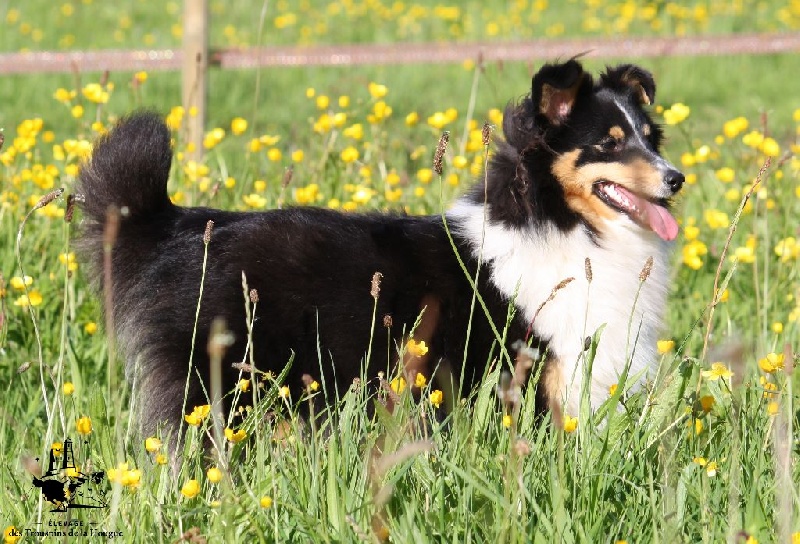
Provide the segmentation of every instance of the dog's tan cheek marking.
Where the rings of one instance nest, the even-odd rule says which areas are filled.
[[[599,230],[602,226],[605,220],[613,219],[616,213],[598,198],[592,191],[592,183],[602,179],[615,180],[608,176],[607,167],[615,163],[609,163],[608,165],[592,164],[576,167],[576,163],[580,155],[580,150],[575,150],[560,156],[554,163],[552,167],[553,174],[559,181],[564,189],[565,197],[569,206],[591,223],[593,227]]]
[[[620,126],[616,125],[611,127],[609,131],[609,135],[613,138],[617,140],[622,140],[625,136],[625,132]]]

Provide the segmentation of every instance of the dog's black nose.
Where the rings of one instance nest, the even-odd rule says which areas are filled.
[[[664,176],[664,181],[669,187],[673,194],[677,193],[681,188],[685,181],[685,176],[679,171],[675,170],[671,170]]]

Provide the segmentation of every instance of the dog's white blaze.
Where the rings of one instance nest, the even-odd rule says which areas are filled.
[[[609,397],[609,387],[617,383],[626,363],[630,359],[628,385],[635,381],[634,389],[654,377],[658,366],[656,343],[662,323],[669,276],[669,243],[636,225],[626,217],[608,222],[596,244],[583,227],[577,227],[566,235],[556,229],[536,227],[513,229],[498,223],[484,222],[483,207],[462,199],[448,213],[452,228],[470,241],[475,258],[480,252],[483,238],[483,260],[490,266],[492,282],[509,301],[516,295],[515,302],[528,324],[532,321],[537,310],[559,282],[570,277],[575,279],[543,307],[534,322],[533,329],[537,336],[548,341],[550,349],[560,363],[563,402],[568,413],[574,415],[578,413],[583,372],[585,339],[604,325],[593,365],[589,395],[594,409]],[[649,257],[653,257],[653,267],[636,301],[641,272]],[[589,285],[585,272],[585,260],[590,258],[593,278]]]
[[[650,160],[656,164],[659,170],[663,173],[674,168],[662,157],[651,150],[650,145],[646,142],[642,132],[642,124],[635,122],[633,114],[622,104],[616,98],[612,98],[614,103],[622,113],[630,126],[634,136],[638,144],[642,151],[646,152]],[[666,186],[662,186],[661,192],[657,197],[664,198],[669,198],[671,194]]]

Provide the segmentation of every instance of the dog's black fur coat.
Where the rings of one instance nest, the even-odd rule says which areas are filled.
[[[422,310],[420,303],[424,295],[434,295],[441,305],[440,329],[428,345],[434,360],[445,359],[460,374],[473,291],[455,256],[440,216],[420,217],[374,214],[346,214],[318,208],[295,208],[258,213],[228,212],[205,208],[184,208],[171,204],[165,187],[171,164],[170,133],[159,116],[142,112],[127,118],[98,143],[91,162],[82,171],[80,192],[87,197],[82,209],[89,220],[84,224],[80,245],[92,260],[97,280],[102,281],[104,221],[109,205],[127,208],[112,253],[114,319],[122,350],[127,354],[127,375],[138,379],[143,391],[144,433],[153,433],[159,423],[180,420],[204,254],[203,236],[208,220],[214,220],[198,324],[194,360],[208,387],[208,357],[206,351],[210,323],[215,317],[224,316],[235,340],[224,359],[225,387],[231,389],[240,375],[230,364],[244,359],[247,336],[242,271],[259,298],[253,329],[255,364],[260,370],[278,373],[294,353],[287,383],[299,393],[302,374],[320,377],[343,393],[360,373],[369,342],[374,302],[369,290],[374,272],[383,274],[377,305],[372,357],[366,369],[370,378],[387,369],[387,335],[395,346],[408,333]],[[482,376],[495,339],[484,312],[476,305],[464,379],[468,387]],[[483,276],[480,288],[498,331],[504,330],[509,306]],[[208,404],[196,376],[192,374],[187,406]],[[477,265],[459,237],[454,238],[467,267],[474,272]],[[508,338],[521,339],[524,329],[514,321]],[[391,329],[382,324],[385,315],[391,316]]]

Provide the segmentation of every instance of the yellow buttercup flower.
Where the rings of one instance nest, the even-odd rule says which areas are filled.
[[[711,381],[715,381],[721,378],[731,378],[734,374],[727,366],[720,362],[716,362],[712,364],[712,365],[710,370],[702,371],[701,374],[703,377]]]
[[[415,387],[420,388],[420,389],[426,386],[427,380],[425,376],[421,373],[417,373],[415,377]]]
[[[227,440],[233,443],[237,443],[242,441],[247,437],[247,433],[244,429],[240,429],[235,431],[227,426],[224,431],[225,436]]]
[[[566,433],[572,433],[577,429],[578,425],[578,418],[569,416],[568,414],[564,416],[563,428]]]
[[[784,366],[784,355],[781,353],[768,353],[765,357],[758,360],[758,364],[761,370],[766,373],[773,373],[779,370],[782,370]]]
[[[429,399],[432,405],[437,408],[442,404],[443,400],[443,392],[437,389],[430,393]]]
[[[159,438],[155,437],[148,437],[145,441],[145,450],[151,453],[154,453],[160,450],[162,446],[162,442]]]
[[[180,491],[182,495],[188,499],[193,499],[200,491],[200,485],[198,481],[194,479],[190,479],[183,485]]]
[[[659,354],[665,354],[670,352],[674,349],[675,345],[675,340],[657,340],[657,350]]]
[[[419,357],[424,356],[428,351],[425,341],[420,341],[418,342],[413,339],[409,339],[406,345],[407,351],[413,355]]]
[[[715,401],[714,397],[709,395],[705,395],[700,398],[699,401],[701,408],[705,413],[709,413],[713,408]]]
[[[405,379],[401,376],[393,379],[390,383],[390,387],[393,392],[397,394],[401,393],[405,390],[407,383]]]
[[[235,135],[241,135],[246,131],[248,127],[248,121],[241,117],[237,117],[232,120],[231,125],[231,132]]]
[[[341,153],[341,158],[344,163],[349,164],[359,159],[359,153],[357,149],[351,146],[344,149]]]
[[[376,99],[383,98],[388,92],[388,88],[384,85],[373,82],[370,82],[368,86],[368,90],[371,96]]]
[[[79,434],[83,435],[87,435],[91,434],[93,430],[92,423],[91,419],[87,416],[83,416],[76,421],[76,429]]]
[[[195,426],[199,426],[208,415],[211,409],[210,405],[203,405],[201,406],[195,406],[190,414],[184,416],[185,421],[190,425]]]
[[[72,395],[75,391],[75,387],[73,383],[71,382],[65,382],[62,386],[62,393],[66,396]]]
[[[207,470],[206,474],[208,479],[212,483],[217,483],[222,480],[223,473],[218,467],[212,467]]]
[[[273,504],[273,500],[271,497],[267,496],[262,496],[259,501],[260,507],[266,509],[270,508]]]
[[[690,108],[682,103],[677,103],[672,105],[669,109],[664,111],[663,114],[665,124],[670,125],[677,125],[686,119],[690,113]]]
[[[33,282],[33,278],[29,276],[20,277],[18,276],[14,276],[8,281],[12,288],[19,290],[23,290],[27,287],[31,286]]]

